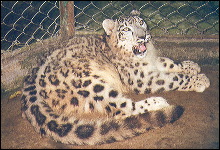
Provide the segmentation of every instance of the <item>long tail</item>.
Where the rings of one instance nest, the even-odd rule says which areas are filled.
[[[51,137],[56,141],[67,144],[82,145],[94,145],[114,142],[129,138],[130,137],[136,136],[149,130],[155,128],[161,127],[168,123],[172,123],[178,119],[182,114],[184,110],[183,107],[171,105],[160,110],[147,112],[142,114],[137,115],[128,117],[124,119],[118,120],[111,118],[97,118],[94,120],[81,119],[74,117],[67,117],[60,115],[60,116],[55,114],[46,103],[41,102],[37,101],[33,103],[27,107],[26,98],[28,97],[24,96],[22,98],[24,108],[23,110],[26,117],[34,127],[36,131],[44,135]]]

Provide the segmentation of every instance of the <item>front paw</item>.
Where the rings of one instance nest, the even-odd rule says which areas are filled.
[[[181,64],[181,70],[182,72],[180,73],[189,74],[196,75],[197,74],[201,71],[200,66],[196,63],[192,61],[183,61]]]
[[[198,74],[198,75],[193,77],[194,81],[194,87],[196,92],[202,92],[207,88],[210,86],[210,81],[206,76],[205,74]]]

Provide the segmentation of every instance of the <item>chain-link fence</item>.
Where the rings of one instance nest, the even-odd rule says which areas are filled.
[[[141,11],[141,16],[147,23],[152,35],[206,35],[219,35],[219,1],[74,1],[75,27],[75,31],[85,31],[103,33],[101,24],[104,19],[109,18],[115,19],[122,15],[128,15],[133,9]],[[55,1],[1,1],[1,50],[13,50],[30,44],[39,40],[42,40],[57,34],[60,27],[59,24],[60,20],[59,9],[59,3]]]

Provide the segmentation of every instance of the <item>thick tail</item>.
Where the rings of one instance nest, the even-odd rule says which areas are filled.
[[[24,111],[27,118],[35,128],[36,131],[44,135],[51,137],[56,141],[67,144],[82,145],[94,145],[114,142],[129,138],[130,137],[136,136],[149,130],[155,128],[161,127],[168,123],[172,123],[178,119],[182,114],[184,110],[183,107],[171,105],[160,110],[147,112],[142,114],[131,116],[124,119],[118,120],[111,118],[95,118],[94,120],[80,119],[75,117],[71,117],[59,116],[53,113],[46,104],[34,104]]]

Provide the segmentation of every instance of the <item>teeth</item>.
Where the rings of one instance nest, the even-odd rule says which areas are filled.
[[[143,55],[146,51],[147,50],[142,51],[138,49],[134,49],[133,51],[135,55]]]
[[[144,43],[140,43],[139,45],[133,46],[133,51],[137,56],[137,54],[141,54],[145,53],[147,49]]]

